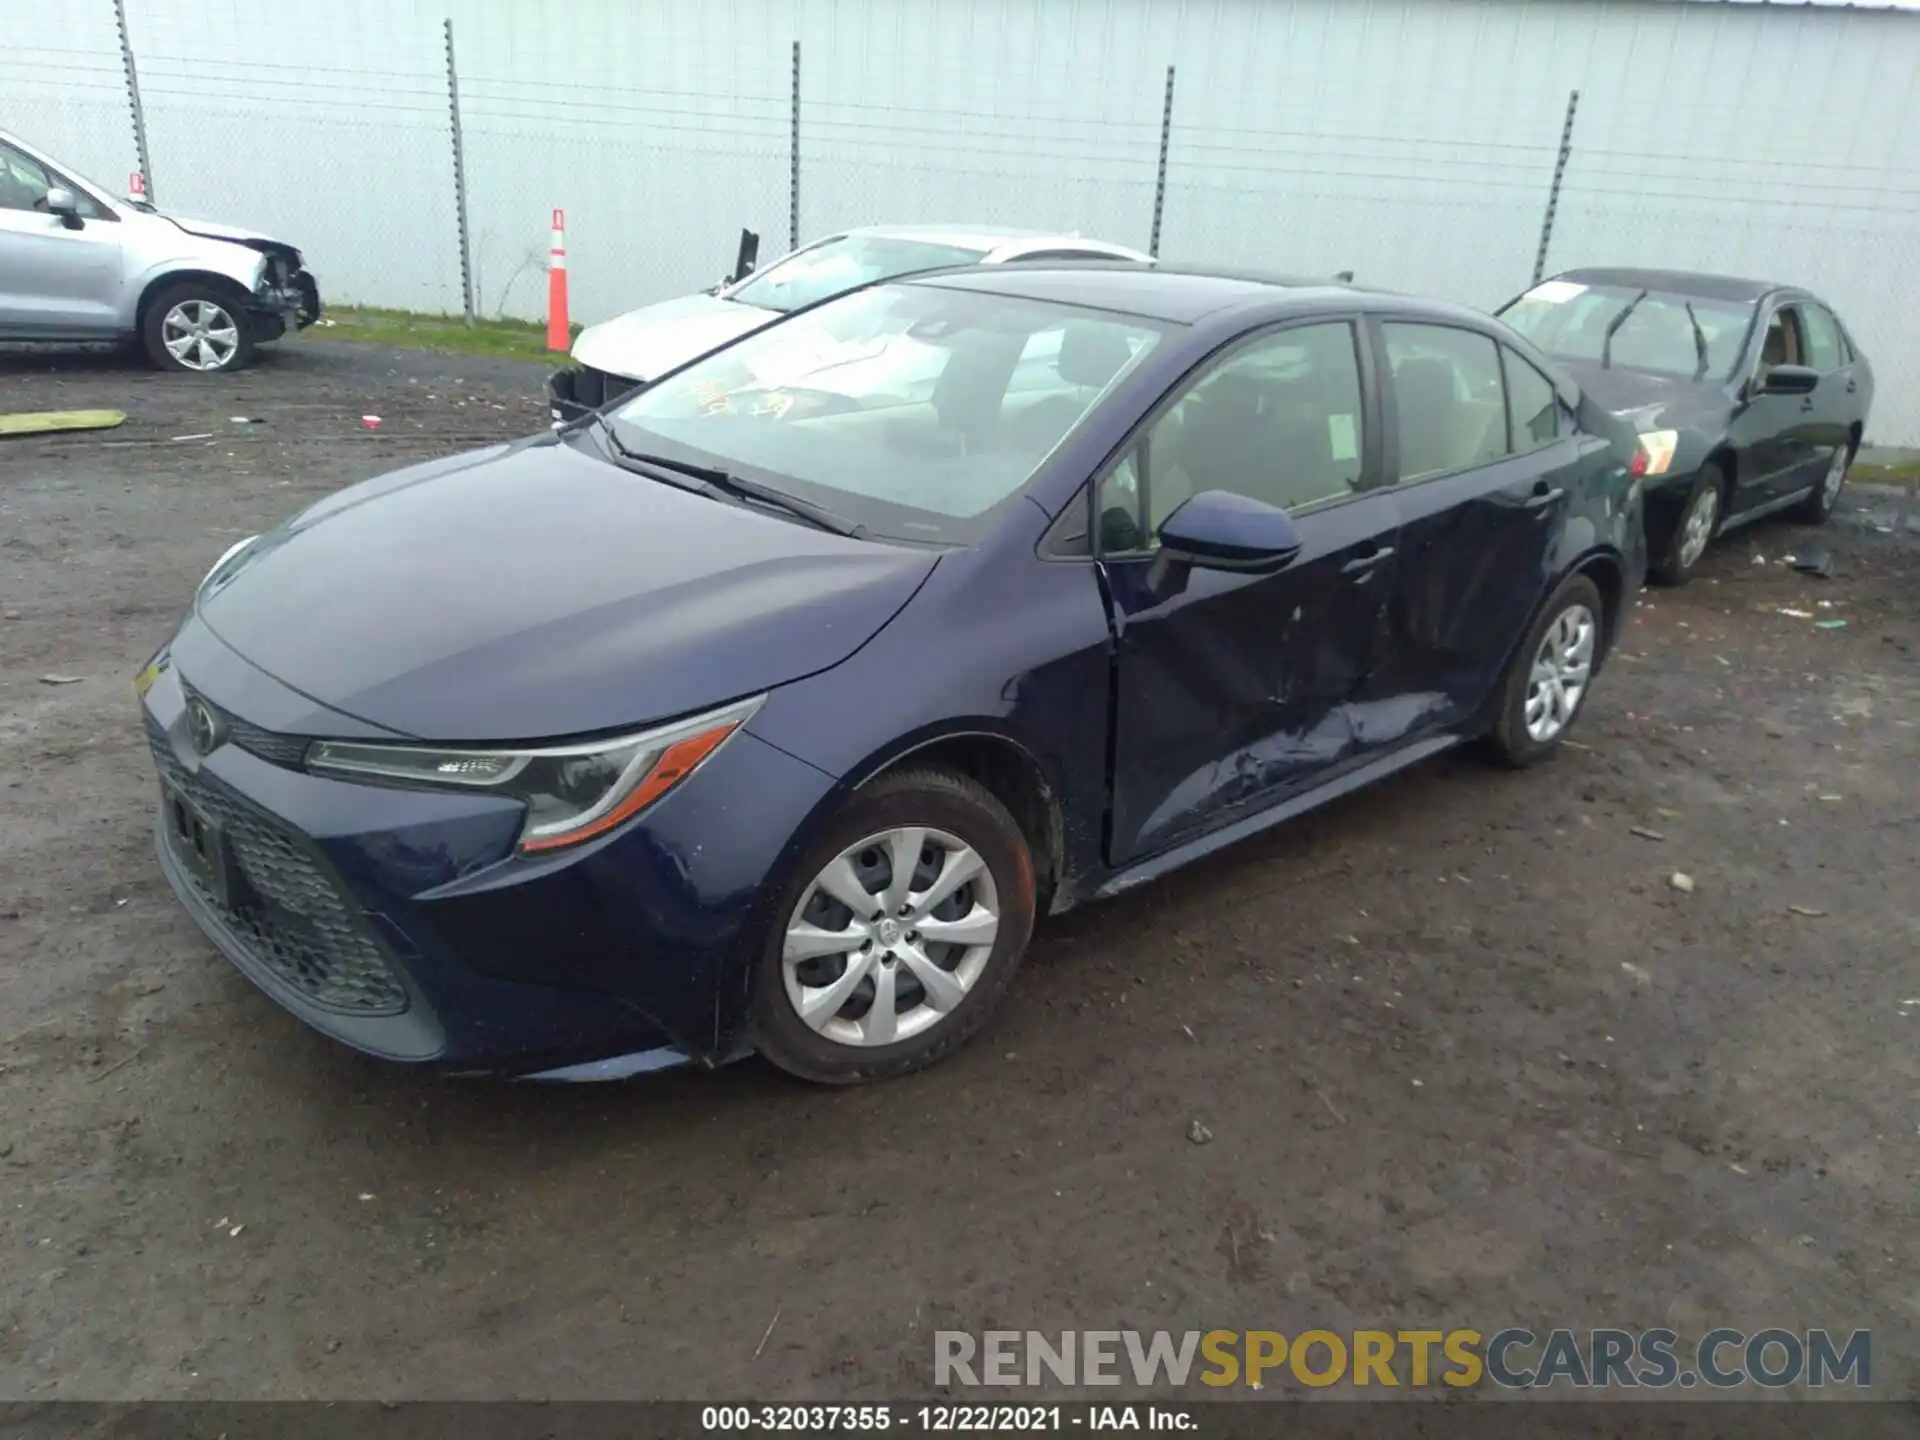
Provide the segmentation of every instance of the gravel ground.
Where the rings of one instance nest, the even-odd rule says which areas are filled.
[[[208,382],[117,367],[109,358],[0,359],[0,409],[120,406],[132,417],[120,430],[0,443],[0,1397],[901,1397],[930,1389],[934,1329],[1474,1327],[1872,1328],[1876,1394],[1917,1395],[1920,1026],[1919,519],[1910,500],[1861,495],[1820,540],[1839,558],[1835,579],[1808,579],[1779,561],[1814,534],[1768,523],[1722,543],[1691,588],[1647,595],[1568,752],[1524,775],[1449,756],[1168,880],[1045,926],[1000,1018],[954,1060],[917,1079],[843,1093],[803,1088],[756,1062],[596,1089],[434,1082],[367,1063],[298,1027],[218,958],[172,901],[149,850],[152,786],[129,681],[219,551],[325,492],[388,466],[537,428],[540,368],[307,341],[272,348],[252,372]]]

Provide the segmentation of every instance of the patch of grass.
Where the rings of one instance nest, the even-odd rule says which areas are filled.
[[[302,332],[303,337],[321,340],[347,340],[431,350],[444,353],[470,354],[559,364],[563,358],[546,348],[546,327],[542,323],[502,319],[477,319],[470,327],[460,315],[440,315],[358,306],[331,306],[324,311],[323,319],[332,323],[313,326]],[[578,335],[580,327],[575,325],[570,335]]]
[[[1855,463],[1848,477],[1856,483],[1885,485],[1912,490],[1920,489],[1920,459],[1890,464]]]

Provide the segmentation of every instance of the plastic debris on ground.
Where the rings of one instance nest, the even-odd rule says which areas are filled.
[[[38,434],[65,431],[113,428],[125,422],[127,412],[115,410],[77,410],[70,411],[0,413],[0,436]]]
[[[1785,557],[1787,562],[1794,570],[1822,578],[1832,578],[1836,569],[1836,563],[1832,555],[1824,549],[1815,547]]]

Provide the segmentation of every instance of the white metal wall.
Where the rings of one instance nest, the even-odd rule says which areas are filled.
[[[162,205],[257,224],[303,244],[330,297],[442,311],[460,308],[442,19],[453,18],[458,52],[477,292],[483,312],[538,313],[548,210],[567,208],[575,317],[589,321],[717,279],[744,224],[775,254],[788,234],[791,42],[801,41],[802,234],[873,220],[971,220],[1077,228],[1139,245],[1149,237],[1166,67],[1177,68],[1162,255],[1316,273],[1351,267],[1367,280],[1491,306],[1527,284],[1569,90],[1581,91],[1573,150],[1549,264],[1648,263],[1789,278],[1827,294],[1859,334],[1882,380],[1873,438],[1920,443],[1920,332],[1908,325],[1920,272],[1920,14],[1780,5],[1567,0],[713,0],[152,0],[126,0],[150,132],[154,190]],[[117,188],[134,163],[111,0],[0,0],[0,127],[22,131]]]

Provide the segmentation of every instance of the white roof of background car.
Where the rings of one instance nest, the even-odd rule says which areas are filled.
[[[1126,246],[1077,233],[961,224],[905,224],[852,227],[839,233],[847,235],[870,235],[981,249],[989,254],[1010,249],[1026,250],[1051,246],[1096,248],[1116,254],[1146,259],[1146,253]]]

